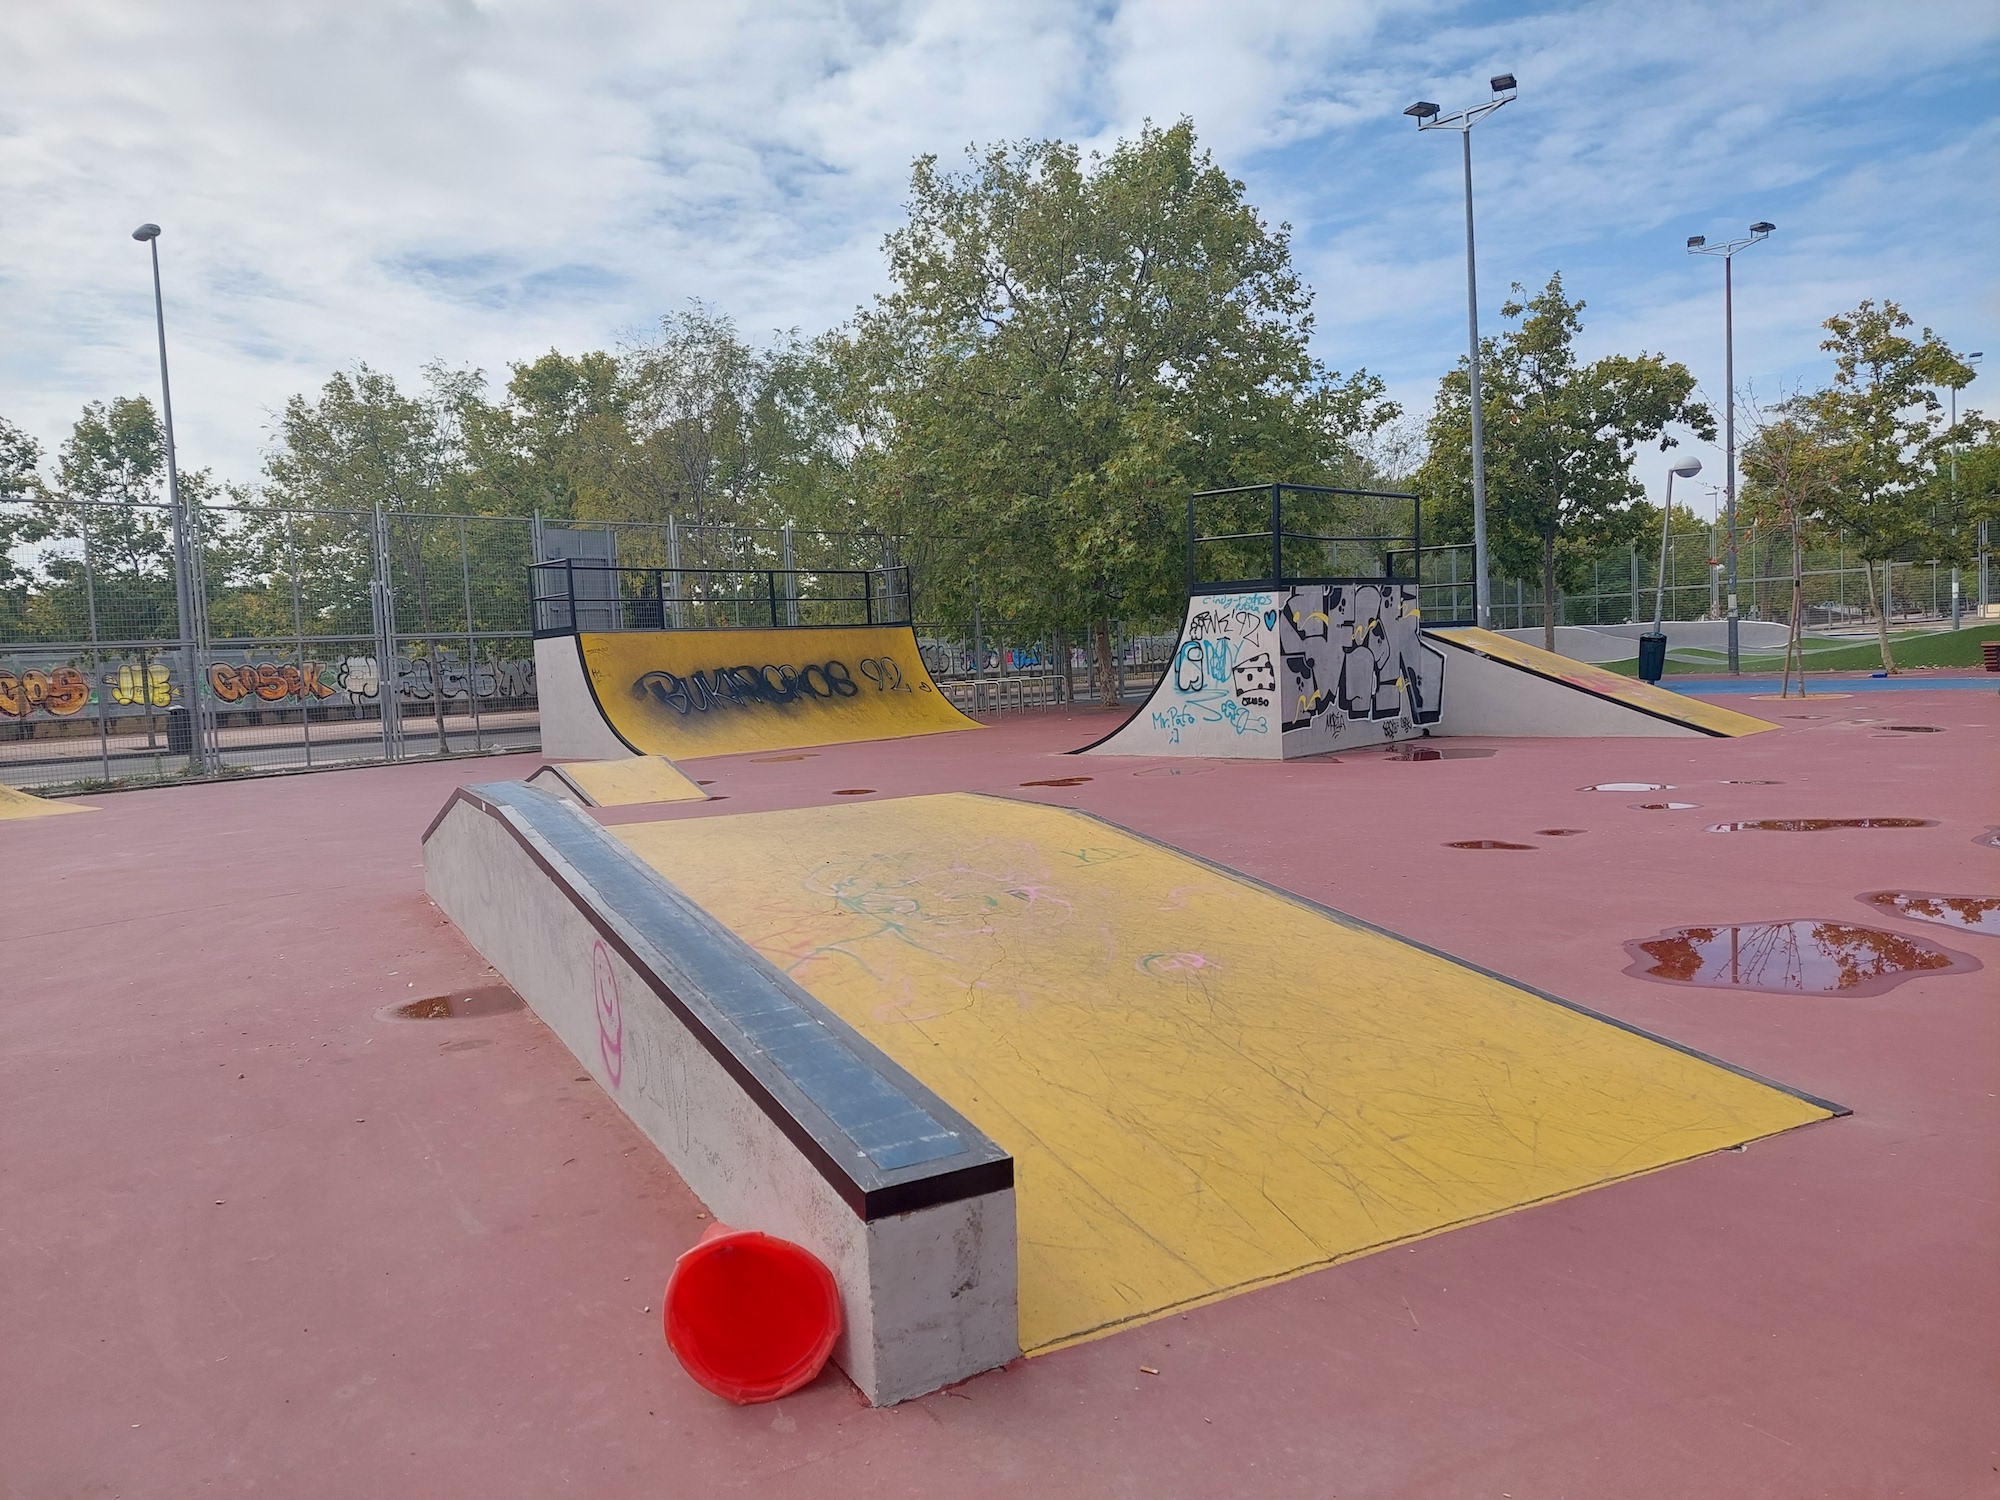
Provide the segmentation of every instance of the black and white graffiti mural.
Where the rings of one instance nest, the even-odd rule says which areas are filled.
[[[1442,709],[1443,652],[1422,640],[1414,587],[1402,585],[1301,585],[1290,590],[1279,633],[1288,677],[1284,733],[1311,739],[1353,739],[1341,732],[1350,725],[1379,724],[1403,730],[1382,737],[1396,737],[1437,723]]]
[[[1149,702],[1123,729],[1096,748],[1106,753],[1286,758],[1416,736],[1441,717],[1444,653],[1422,639],[1413,585],[1314,585],[1192,597],[1174,661]]]

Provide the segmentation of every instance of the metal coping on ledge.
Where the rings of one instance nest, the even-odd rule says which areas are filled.
[[[874,1220],[1012,1187],[1013,1159],[973,1125],[576,808],[520,782],[458,788],[424,835],[427,841],[461,801],[496,820],[549,876],[555,888],[616,951],[864,1220]]]

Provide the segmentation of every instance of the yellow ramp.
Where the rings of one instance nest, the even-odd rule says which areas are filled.
[[[958,711],[933,684],[909,627],[833,627],[584,633],[578,638],[587,681],[610,726],[624,742],[639,754],[691,757],[920,735],[982,727]]]
[[[1020,1344],[1032,1353],[1410,1238],[1566,1194],[1826,1117],[1834,1111],[1073,811],[956,793],[868,804],[622,826],[610,831],[988,1133],[1016,1157]]]
[[[1490,659],[1675,724],[1715,737],[1738,737],[1779,728],[1770,722],[1692,698],[1539,648],[1499,633],[1476,627],[1448,627],[1425,632],[1437,639]]]
[[[28,818],[92,811],[97,809],[72,802],[46,800],[0,783],[0,820]]]
[[[668,759],[658,756],[639,756],[621,760],[573,762],[543,767],[528,778],[529,784],[541,786],[553,782],[589,806],[622,806],[661,802],[706,800],[707,794]]]

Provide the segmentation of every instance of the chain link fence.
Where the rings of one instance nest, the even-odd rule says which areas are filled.
[[[67,790],[539,747],[529,564],[551,555],[539,518],[207,506],[191,512],[187,628],[177,605],[171,514],[162,504],[0,503],[0,782]],[[966,712],[984,715],[1104,698],[1094,644],[975,618],[968,622],[925,618],[919,568],[915,629],[926,664],[941,690]],[[618,523],[567,530],[601,532],[607,562],[662,570],[886,569],[899,565],[895,540],[855,533]],[[1864,628],[1886,591],[1892,620],[1949,618],[1952,570],[1925,562],[1877,565],[1870,580],[1850,548],[1809,548],[1801,599],[1809,628]],[[1594,560],[1590,588],[1561,598],[1560,622],[1585,625],[1651,620],[1656,556],[1638,548]],[[1668,556],[1667,619],[1720,618],[1725,603],[1715,538],[1707,531],[1674,535]],[[1748,619],[1788,620],[1792,591],[1790,538],[1745,530],[1740,541],[1742,614]],[[1166,669],[1178,635],[1178,618],[1115,623],[1110,690],[1121,702],[1143,697]],[[1424,547],[1420,572],[1424,618],[1438,623],[1472,618],[1472,560],[1469,546]],[[1543,623],[1537,584],[1495,580],[1495,625],[1513,629]]]

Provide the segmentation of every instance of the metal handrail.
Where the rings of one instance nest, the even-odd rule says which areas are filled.
[[[795,622],[801,605],[820,612],[858,606],[859,619],[816,622],[909,625],[914,615],[908,566],[861,569],[787,569],[657,565],[634,566],[565,558],[530,564],[530,600],[537,636],[578,633],[584,618],[602,615],[589,628],[610,630],[687,628],[681,623],[688,608],[730,610],[732,618],[704,620],[698,628],[778,626]],[[740,586],[724,592],[709,588],[685,589],[685,580],[691,576],[703,583],[716,578],[735,579]],[[613,574],[608,591],[578,590],[578,578]],[[822,585],[858,579],[856,591],[830,592]],[[628,595],[614,575],[634,575],[639,585]],[[746,608],[761,617],[744,620]],[[543,586],[559,576],[561,582],[552,588]],[[627,623],[635,612],[639,623]]]

